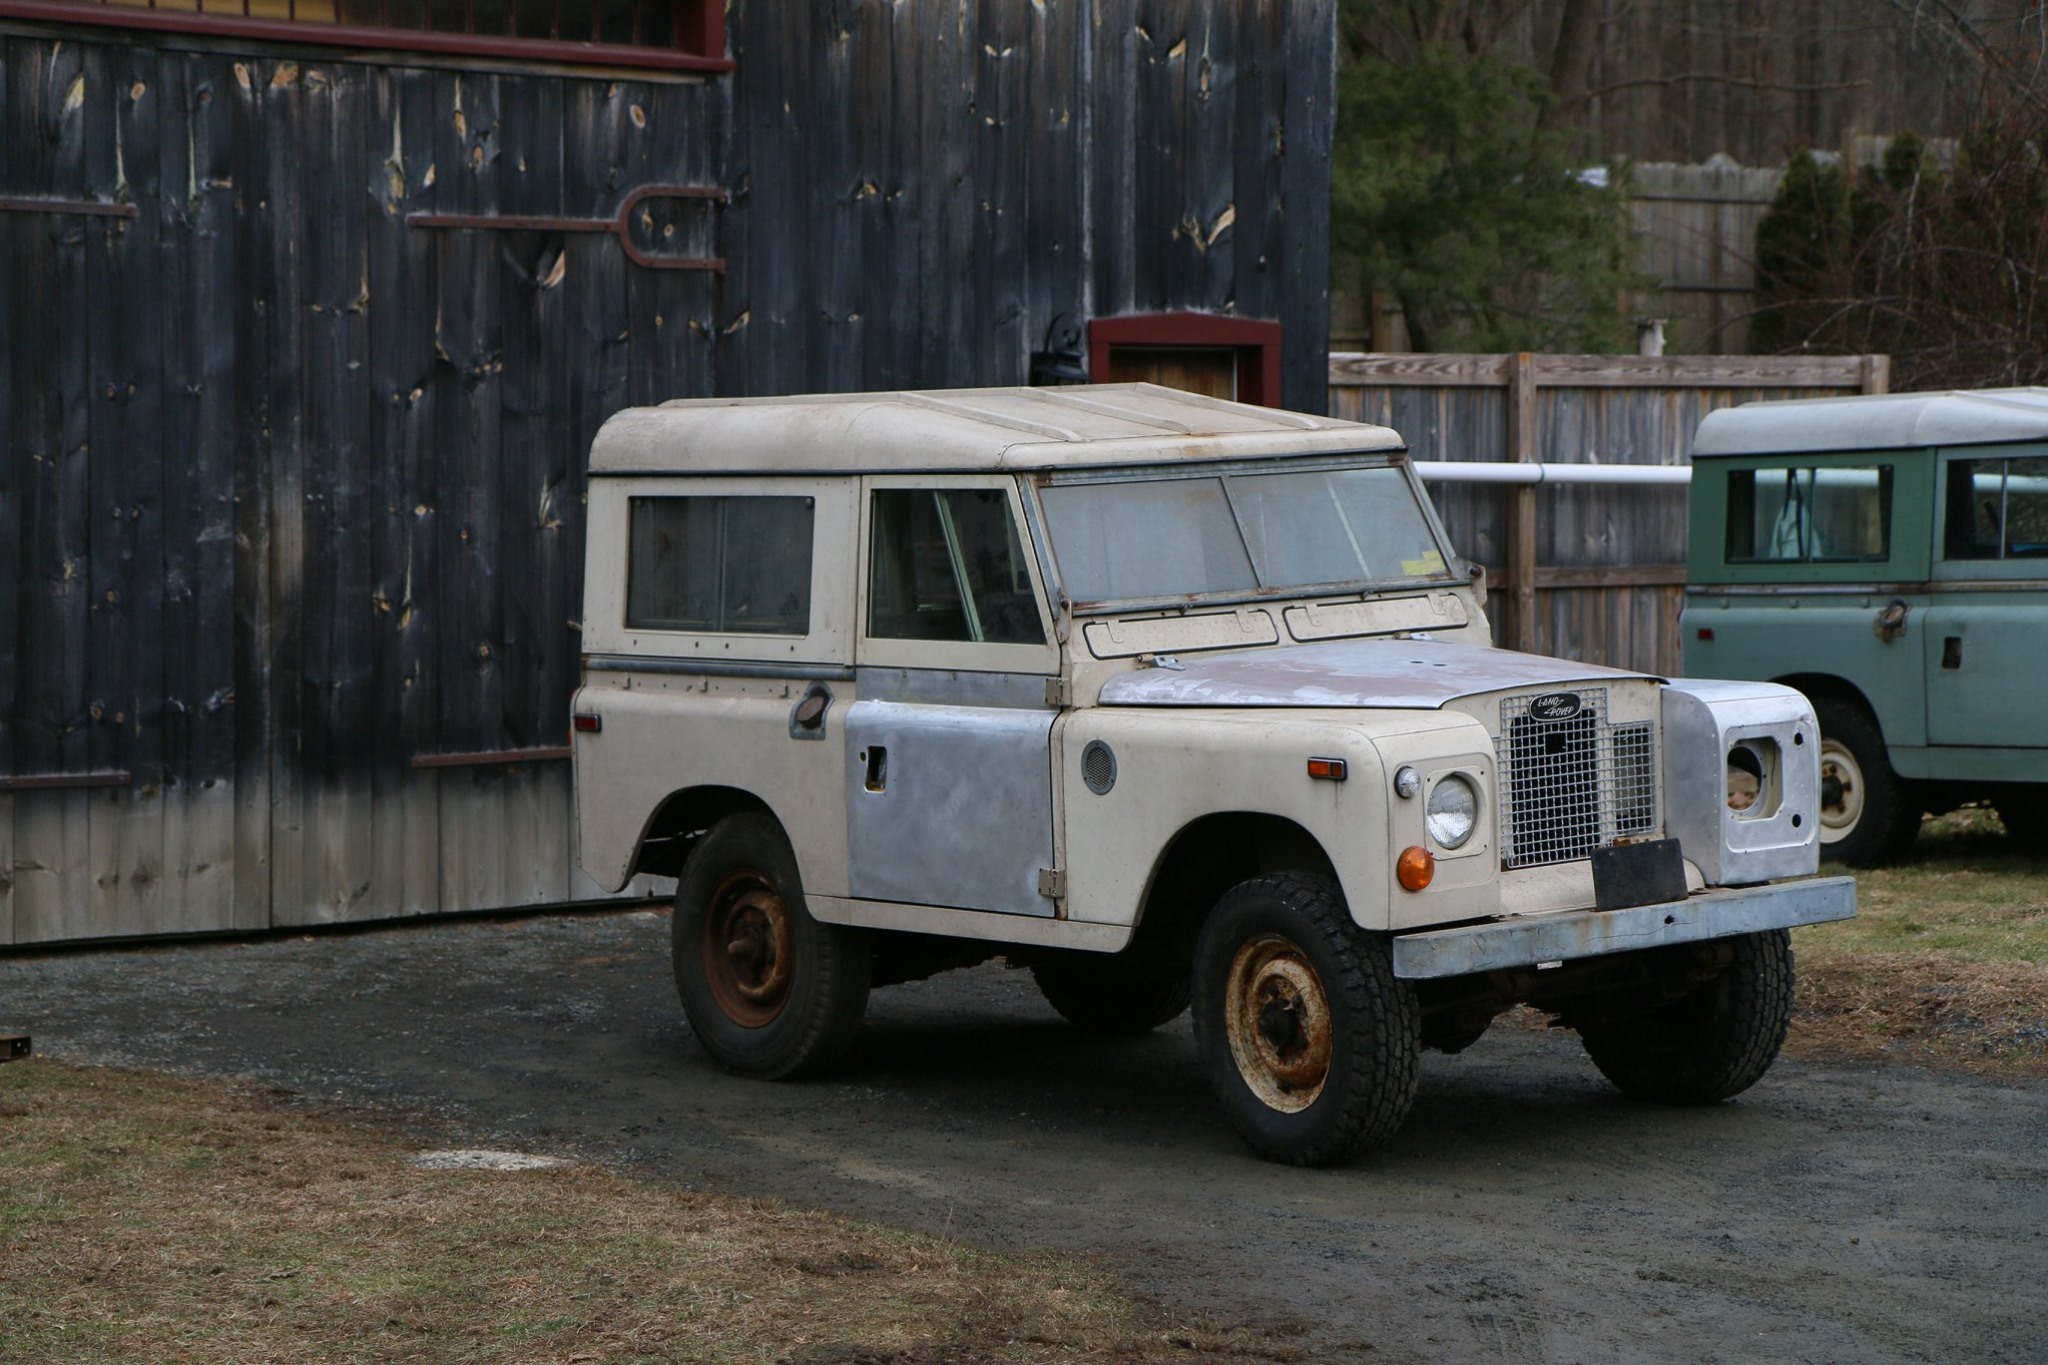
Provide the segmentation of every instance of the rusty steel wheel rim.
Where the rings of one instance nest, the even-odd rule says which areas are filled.
[[[1225,991],[1225,1031],[1238,1072],[1261,1103],[1278,1112],[1298,1113],[1316,1102],[1327,1081],[1334,1049],[1334,1034],[1328,1000],[1319,977],[1300,948],[1282,936],[1268,934],[1252,938],[1239,947],[1231,964]]]
[[[704,921],[701,957],[711,995],[722,1013],[744,1027],[764,1027],[779,1014],[789,998],[794,968],[793,925],[784,899],[765,875],[749,868],[732,873],[715,889]]]

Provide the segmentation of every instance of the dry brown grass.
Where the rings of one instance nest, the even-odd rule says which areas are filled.
[[[1913,861],[1906,866],[1858,873],[1858,917],[1853,921],[1796,931],[1799,985],[1790,1051],[1807,1057],[1905,1061],[2001,1074],[2048,1077],[2048,856],[2016,846],[1988,810],[1973,807],[1925,824]]]
[[[863,1362],[1293,1360],[1301,1355],[1290,1343],[1217,1328],[1133,1299],[1088,1261],[1047,1256],[1003,1257],[778,1203],[694,1193],[585,1166],[524,1173],[418,1170],[392,1132],[286,1107],[262,1090],[34,1060],[0,1069],[0,1361],[151,1361]]]

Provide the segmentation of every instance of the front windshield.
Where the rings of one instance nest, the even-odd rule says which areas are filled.
[[[1400,468],[1380,467],[1220,474],[1195,477],[1046,485],[1040,502],[1066,593],[1075,602],[1149,602],[1181,597],[1344,586],[1447,577],[1448,569],[1424,511]]]

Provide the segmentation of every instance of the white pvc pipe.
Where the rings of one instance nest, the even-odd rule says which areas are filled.
[[[1687,466],[1594,464],[1541,462],[1414,461],[1412,466],[1423,481],[1504,484],[1543,484],[1689,486],[1691,467]]]

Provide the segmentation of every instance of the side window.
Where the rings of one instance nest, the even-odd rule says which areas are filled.
[[[1888,559],[1893,473],[1891,465],[1736,470],[1729,474],[1726,556],[1729,563],[1831,562],[1881,562]]]
[[[801,636],[809,634],[814,510],[812,498],[775,496],[667,496],[630,499],[627,625],[632,628],[706,634],[762,634]]]
[[[1948,559],[1997,559],[2048,556],[2048,458],[1954,460],[1946,466],[1946,507],[1943,554]]]
[[[873,495],[868,635],[878,638],[1043,645],[1044,635],[1018,531],[1002,489],[883,489]]]

